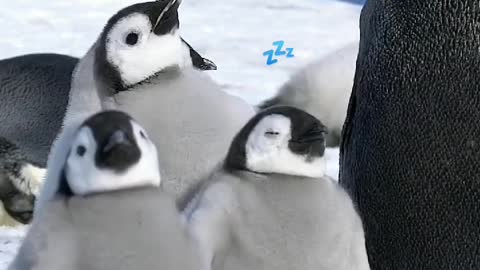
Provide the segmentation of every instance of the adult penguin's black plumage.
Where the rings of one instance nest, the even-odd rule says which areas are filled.
[[[340,162],[340,181],[351,193],[357,203],[365,224],[366,240],[371,269],[480,269],[480,263],[480,116],[480,6],[478,0],[423,0],[391,1],[369,0],[363,9],[360,22],[361,38],[354,85],[344,128]]]

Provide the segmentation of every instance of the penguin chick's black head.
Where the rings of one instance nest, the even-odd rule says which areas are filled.
[[[93,116],[86,120],[81,127],[88,127],[92,133],[94,139],[96,143],[95,164],[99,169],[109,169],[113,171],[123,172],[140,160],[141,152],[135,139],[131,122],[132,118],[126,113],[118,111],[104,111]],[[88,150],[86,145],[79,145],[75,150],[77,155],[82,156]]]
[[[58,193],[67,197],[75,195],[85,195],[102,192],[108,192],[116,190],[133,188],[143,186],[159,186],[161,181],[156,148],[153,142],[149,138],[144,128],[127,114],[123,112],[110,110],[98,113],[85,120],[81,126],[77,129],[70,143],[66,161],[61,174]]]
[[[325,134],[328,130],[318,119],[304,111],[290,106],[275,106],[262,111],[252,118],[241,130],[234,139],[231,145],[226,159],[225,166],[228,169],[245,170],[256,170],[248,167],[250,163],[262,164],[258,167],[267,168],[264,172],[278,173],[283,170],[282,166],[294,166],[295,162],[304,163],[309,163],[319,158],[323,157],[325,149]]]
[[[127,18],[133,14],[137,13],[142,14],[147,16],[150,22],[150,31],[156,35],[162,35],[166,34],[175,28],[179,28],[178,9],[181,1],[177,0],[160,0],[158,1],[144,2],[129,6],[121,10],[109,19],[101,34],[101,38],[102,40],[106,39],[107,35],[114,26],[121,20]],[[132,31],[131,33],[126,33],[125,42],[129,45],[135,45],[134,39],[133,35],[128,35],[136,33]]]
[[[178,9],[181,0],[161,0],[136,4],[123,9],[113,16],[105,26],[96,45],[94,66],[95,80],[101,90],[105,92],[100,94],[110,96],[151,78],[170,67],[192,65],[201,70],[214,70],[217,66],[211,61],[202,57],[185,41],[179,35],[176,30],[179,28]]]

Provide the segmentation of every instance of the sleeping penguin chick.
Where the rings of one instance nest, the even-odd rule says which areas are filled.
[[[35,197],[38,193],[46,172],[45,168],[41,168],[32,163],[27,161],[24,154],[15,144],[0,136],[0,199],[6,212],[17,221],[24,224],[30,223],[34,208]]]
[[[338,184],[325,175],[325,127],[321,122],[308,113],[292,107],[279,106],[262,111],[249,121],[237,135],[231,145],[223,166],[212,174],[210,178],[187,198],[183,208],[184,221],[192,235],[196,238],[203,253],[204,265],[215,270],[220,269],[319,270],[344,270],[369,269],[369,265],[365,245],[362,223],[349,196]]]
[[[303,110],[313,115],[324,123],[328,129],[328,134],[326,134],[326,141],[327,147],[337,147],[341,139],[341,132],[345,121],[347,109],[353,85],[353,79],[355,74],[356,60],[359,49],[359,42],[356,41],[331,53],[325,57],[316,60],[297,71],[279,90],[275,96],[259,105],[259,109],[265,109],[273,106],[282,105],[294,106]]]
[[[114,270],[123,269],[154,269],[158,268],[175,270],[180,269],[197,269],[201,257],[180,224],[180,216],[173,198],[162,192],[159,187],[161,181],[156,148],[149,138],[145,130],[127,114],[116,111],[104,111],[89,118],[80,125],[66,127],[48,163],[47,182],[54,182],[50,187],[57,187],[53,196],[45,199],[44,203],[35,213],[32,225],[15,259],[9,269],[23,270],[28,269],[69,269],[73,270],[96,269]]]

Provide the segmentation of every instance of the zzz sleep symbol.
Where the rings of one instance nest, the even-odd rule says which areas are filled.
[[[284,56],[287,58],[293,58],[294,56],[293,52],[294,48],[285,48],[285,51],[283,50],[282,49],[285,43],[283,40],[279,40],[281,41],[276,41],[271,44],[277,49],[272,49],[264,52],[263,55],[267,57],[267,61],[266,64],[268,65],[272,65],[278,62],[278,59],[275,59],[274,56]]]

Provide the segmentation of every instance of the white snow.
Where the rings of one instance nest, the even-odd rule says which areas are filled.
[[[180,9],[181,34],[197,51],[217,64],[219,70],[209,72],[213,78],[223,85],[231,93],[237,95],[254,104],[274,94],[276,89],[289,78],[290,74],[307,63],[359,38],[358,20],[361,7],[341,1],[325,0],[183,0]],[[24,0],[0,0],[0,24],[3,30],[0,42],[0,59],[28,53],[51,52],[67,54],[81,57],[96,38],[110,16],[120,9],[140,0],[50,0],[46,1]],[[14,228],[0,227],[0,270],[6,269],[18,247],[27,227],[22,226]],[[274,48],[271,43],[278,40],[285,40],[285,47],[294,47],[294,58],[280,57],[278,63],[267,67],[263,52]],[[328,174],[337,179],[338,173],[338,149],[328,149],[326,153],[328,161]]]

